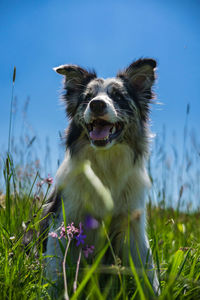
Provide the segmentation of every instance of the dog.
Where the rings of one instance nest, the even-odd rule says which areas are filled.
[[[156,60],[148,58],[136,60],[126,68],[118,73],[116,77],[104,79],[97,77],[95,71],[90,71],[76,65],[62,65],[53,69],[58,73],[64,76],[64,91],[63,100],[66,106],[66,113],[69,120],[69,125],[66,132],[66,150],[65,157],[57,172],[54,188],[45,206],[41,226],[41,233],[43,233],[50,227],[56,228],[63,220],[62,200],[65,208],[65,216],[68,223],[78,224],[84,221],[88,214],[100,223],[107,215],[111,216],[112,247],[115,253],[122,261],[123,265],[129,265],[129,250],[137,270],[141,269],[141,263],[149,269],[147,273],[154,291],[158,293],[159,285],[145,228],[146,221],[145,212],[145,199],[147,192],[151,185],[146,169],[146,165],[149,154],[149,145],[151,137],[149,126],[149,118],[150,106],[153,101],[154,95],[152,89],[155,79]],[[94,176],[110,194],[112,202],[110,207],[106,206],[91,180],[80,171],[83,163],[88,161]],[[55,239],[49,236],[44,242],[44,246],[47,256],[58,255],[59,245],[55,246]],[[56,282],[58,258],[52,258],[47,267],[47,276]],[[88,237],[98,248],[98,229]],[[130,248],[127,245],[127,235],[129,231]]]

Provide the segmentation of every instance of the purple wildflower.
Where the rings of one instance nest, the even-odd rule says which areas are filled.
[[[80,231],[79,229],[79,234],[75,237],[77,241],[76,246],[79,246],[80,244],[84,244],[85,241],[84,240],[86,237],[87,236],[82,234],[83,232],[82,227],[82,223],[80,223],[79,225]]]
[[[87,215],[85,219],[85,225],[87,229],[94,229],[98,228],[99,224],[99,222],[94,218],[90,215]]]
[[[49,235],[50,236],[53,238],[58,238],[58,236],[56,232],[50,232]]]
[[[82,235],[81,232],[77,237],[76,235],[76,239],[77,241],[76,246],[79,246],[80,244],[84,244],[85,241],[84,240],[86,237],[86,235]]]
[[[95,247],[93,245],[89,246],[87,244],[87,246],[83,248],[83,252],[85,257],[88,258],[89,254],[92,254],[94,250]]]

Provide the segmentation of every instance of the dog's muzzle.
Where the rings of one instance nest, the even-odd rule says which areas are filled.
[[[86,125],[91,143],[95,146],[98,147],[104,147],[111,144],[112,142],[118,138],[121,133],[123,129],[123,125],[122,122],[110,122],[109,113],[108,111],[106,102],[102,101],[104,100],[92,100],[89,105],[91,113],[91,121],[88,123]]]
[[[90,109],[93,114],[97,115],[101,116],[99,115],[104,115],[107,107],[106,103],[102,100],[92,100],[90,103]]]

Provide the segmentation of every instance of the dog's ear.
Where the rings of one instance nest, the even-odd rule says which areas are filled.
[[[52,69],[54,70],[58,73],[64,76],[64,88],[66,92],[63,96],[64,101],[66,102],[67,106],[66,110],[69,117],[73,117],[76,111],[79,101],[79,97],[86,86],[92,79],[96,78],[96,74],[94,71],[90,72],[76,65],[62,65]]]
[[[134,101],[137,102],[141,117],[141,119],[145,121],[148,120],[149,109],[149,105],[154,97],[152,90],[152,86],[155,80],[155,75],[156,61],[152,59],[146,59],[140,59],[134,62],[127,68],[123,71],[118,73],[118,77],[122,79],[125,83],[130,94]]]
[[[153,84],[155,79],[155,75],[156,61],[152,59],[146,59],[140,59],[134,62],[127,68],[123,71],[118,73],[118,77],[125,77],[128,81],[131,86],[137,91],[140,92],[147,91],[151,88]]]
[[[59,66],[52,69],[54,70],[58,73],[65,76],[65,87],[70,89],[77,88],[81,88],[84,83],[86,83],[92,79],[96,77],[96,76],[95,72],[89,72],[86,70],[76,65],[63,65]]]

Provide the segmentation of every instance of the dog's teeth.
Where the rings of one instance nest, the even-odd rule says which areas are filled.
[[[114,134],[116,130],[116,127],[114,125],[111,131],[112,134]]]

